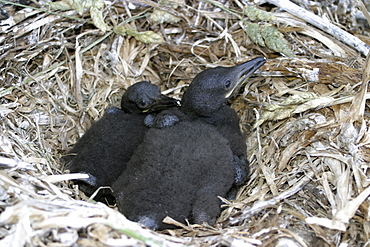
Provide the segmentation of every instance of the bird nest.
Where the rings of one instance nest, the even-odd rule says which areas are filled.
[[[352,46],[301,19],[285,4],[279,7],[279,0],[256,3],[246,1],[190,1],[173,0],[159,3],[149,0],[101,2],[97,1],[28,2],[28,0],[9,2],[1,0],[0,65],[0,246],[197,246],[369,246],[370,231],[369,216],[369,163],[370,159],[369,106],[366,102],[370,65],[365,58],[367,46],[359,41],[365,48],[365,53],[356,43]],[[128,220],[113,207],[87,199],[71,182],[76,176],[65,171],[59,159],[104,112],[109,106],[119,106],[120,97],[127,87],[140,80],[148,80],[160,86],[163,92],[178,99],[196,74],[208,67],[233,65],[257,56],[265,56],[268,62],[248,80],[230,102],[239,115],[241,127],[246,134],[251,171],[250,179],[239,191],[236,199],[230,202],[222,198],[224,210],[215,225],[183,225],[166,218],[180,229],[161,232],[154,232]],[[366,42],[369,29],[362,12],[363,6],[344,1],[340,4],[301,1],[300,6],[342,30],[347,34],[352,33]]]

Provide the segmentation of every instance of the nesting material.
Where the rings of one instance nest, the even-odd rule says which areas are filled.
[[[275,16],[264,20],[249,19],[243,12],[248,7],[244,1],[189,1],[166,5],[148,0],[105,2],[99,17],[105,24],[97,27],[89,14],[94,10],[87,9],[50,12],[48,7],[22,1],[29,6],[2,4],[0,14],[1,19],[0,48],[0,246],[146,246],[353,246],[366,246],[370,244],[369,203],[369,177],[370,147],[368,89],[370,66],[364,55],[367,48],[357,51],[319,28],[311,25],[278,7],[272,9],[270,5],[254,6]],[[258,56],[265,56],[268,62],[245,84],[231,101],[240,118],[240,126],[246,134],[251,173],[249,181],[238,191],[237,198],[231,201],[221,198],[224,210],[221,214],[216,225],[186,225],[167,218],[166,222],[177,225],[180,229],[161,232],[154,232],[128,220],[115,209],[87,198],[70,181],[84,175],[69,174],[59,162],[60,157],[67,152],[95,121],[100,118],[108,107],[119,106],[119,100],[127,87],[138,81],[149,80],[171,96],[180,99],[185,88],[196,74],[208,67],[230,66]],[[300,5],[321,18],[330,18],[330,23],[368,42],[369,30],[367,20],[359,17],[356,3],[328,6],[322,1],[310,7]],[[244,30],[247,22],[261,27],[271,25],[281,33],[294,54],[294,58],[286,58],[280,53],[254,43]],[[169,13],[177,21],[160,23],[149,22],[148,17],[155,9]],[[124,30],[118,35],[114,30]]]

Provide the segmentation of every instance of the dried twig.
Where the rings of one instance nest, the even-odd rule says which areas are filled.
[[[230,217],[230,223],[233,224],[239,223],[239,222],[249,218],[250,217],[262,211],[263,209],[276,205],[284,199],[285,199],[295,194],[301,190],[311,179],[313,172],[311,172],[304,177],[293,187],[268,200],[260,201],[256,202],[252,207],[244,209],[241,214],[241,216],[235,217]]]
[[[267,0],[267,2],[273,4],[298,17],[304,20],[322,30],[326,32],[339,40],[352,47],[366,56],[370,50],[370,47],[358,38],[331,23],[328,19],[322,18],[303,8],[302,8],[288,0]]]

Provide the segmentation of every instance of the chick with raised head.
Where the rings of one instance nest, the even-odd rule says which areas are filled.
[[[162,222],[167,215],[183,223],[188,219],[192,223],[214,223],[221,210],[218,196],[226,197],[234,185],[242,182],[248,174],[248,165],[247,160],[243,158],[245,154],[245,143],[239,135],[240,131],[236,114],[225,102],[242,81],[265,63],[265,58],[257,58],[250,61],[231,67],[218,67],[205,70],[196,76],[184,94],[181,103],[181,107],[162,111],[158,117],[149,116],[144,122],[151,127],[146,133],[143,141],[134,152],[124,171],[113,185],[114,192],[119,210],[127,217],[132,220],[137,221],[150,228],[159,230],[172,227]],[[231,130],[226,129],[230,125]]]

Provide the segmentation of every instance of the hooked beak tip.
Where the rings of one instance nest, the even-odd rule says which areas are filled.
[[[258,57],[256,58],[241,64],[236,66],[240,66],[241,70],[240,71],[240,76],[238,82],[238,84],[242,84],[244,82],[257,70],[266,63],[266,58],[264,57]]]
[[[228,92],[225,98],[229,98],[236,89],[237,88],[241,85],[258,69],[266,63],[266,58],[264,57],[258,57],[253,59],[235,66],[233,67],[237,70],[234,72],[238,73],[239,78],[236,84],[233,89]]]

